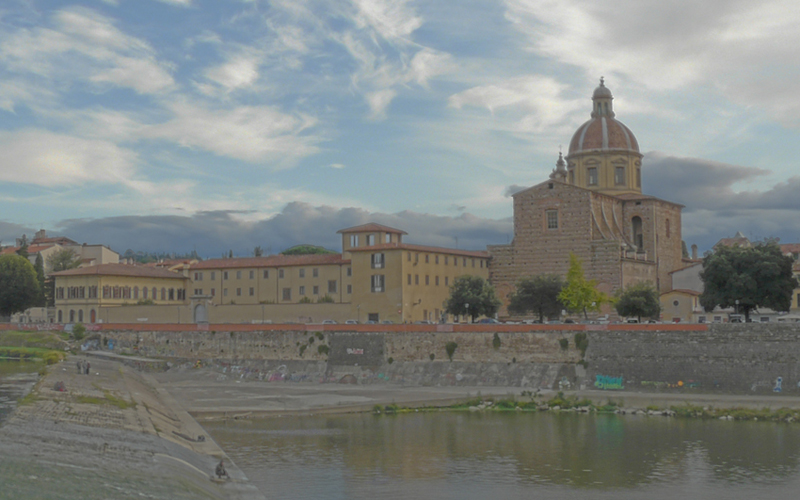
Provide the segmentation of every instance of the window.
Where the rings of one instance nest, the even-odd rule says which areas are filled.
[[[419,285],[419,275],[417,275],[419,274],[415,275],[415,285]]]
[[[210,291],[210,294],[213,298],[215,295],[215,288],[212,288]]]
[[[185,296],[186,290],[184,289],[178,289],[177,292],[177,300],[185,300],[186,296],[186,294]],[[213,297],[214,293],[214,289],[211,289],[211,294]]]
[[[352,285],[348,284],[346,290],[347,290],[347,294],[352,294]]]
[[[385,233],[385,243],[391,243],[391,234],[389,233]]]
[[[371,291],[374,293],[384,292],[384,275],[371,275]]]
[[[337,293],[337,281],[335,280],[329,280],[328,283],[328,293]]]
[[[285,270],[281,269],[279,271],[279,278],[282,279],[284,278],[284,271]]]
[[[475,267],[475,260],[473,257],[471,260],[471,265],[474,269]]]
[[[643,238],[642,219],[638,216],[634,216],[631,221],[632,225],[633,241],[639,250],[643,250]]]
[[[299,295],[301,296],[305,296],[305,286],[299,286]]]
[[[223,273],[223,280],[228,280],[229,278],[228,273],[229,272],[225,271]]]
[[[425,285],[428,286],[430,284],[429,275],[425,275]]]
[[[384,254],[382,253],[371,254],[371,267],[374,269],[380,269],[385,267],[384,264]]]
[[[194,281],[202,281],[203,279],[203,273],[201,272],[195,272],[194,275]]]
[[[242,271],[237,271],[236,274],[236,278],[237,280],[242,278]]]
[[[439,276],[436,276],[435,279],[435,285],[438,286],[439,286]]]
[[[64,297],[64,288],[62,287],[58,287],[56,291],[56,298],[59,299],[63,299]],[[105,288],[104,286],[104,298],[108,298],[108,288],[110,288],[106,286]]]
[[[263,270],[263,279],[269,279],[269,270]]]
[[[249,290],[249,296],[251,296],[251,297],[255,295],[255,291],[254,287],[250,287]]]
[[[319,273],[319,269],[317,268],[313,268],[312,271],[312,277],[318,277]]]
[[[161,300],[163,301],[167,300],[166,293],[166,289],[163,287],[162,286],[161,293]]]
[[[143,293],[143,299],[148,299],[148,288],[144,287],[142,291]],[[107,291],[106,289],[109,287],[104,287],[103,294],[104,298],[108,298]]]
[[[286,301],[290,301],[291,299],[291,288],[283,288],[282,291],[282,300]]]
[[[314,295],[318,295],[319,293],[319,287],[318,285],[314,285],[312,289],[313,296]]]
[[[448,256],[445,256],[444,261],[444,265],[447,266],[448,264],[448,260],[449,260]]]
[[[637,167],[636,172],[636,179],[637,187],[641,188],[641,171],[639,167]]]
[[[168,298],[170,301],[174,301],[175,299],[175,290],[172,288],[170,288],[168,292]]]
[[[96,286],[90,286],[88,292],[89,298],[97,298],[98,296],[98,287]],[[135,298],[138,298],[138,286],[137,289],[137,297]]]
[[[412,259],[411,252],[408,252],[407,255],[407,259],[410,263]]]
[[[350,235],[350,247],[358,247],[358,235],[352,234],[354,235]]]
[[[669,238],[670,236],[670,220],[668,219],[665,220],[666,237]]]
[[[598,184],[597,168],[595,167],[589,167],[587,173],[588,171],[588,185],[590,186],[594,186]]]
[[[214,271],[213,270],[210,274],[210,278],[213,282],[215,280],[216,272]]]
[[[546,218],[546,225],[547,229],[558,229],[558,210],[551,210],[545,210]]]
[[[346,270],[346,276],[350,277],[351,275],[352,277],[352,271],[351,267],[348,267]]]
[[[254,279],[255,277],[255,272],[254,270],[250,270],[249,273],[249,279]]]
[[[194,289],[194,295],[197,296],[203,295],[203,289]]]
[[[236,288],[236,296],[241,296],[242,294],[242,290],[239,286],[239,288]]]
[[[429,256],[427,253],[425,256],[425,263],[429,263]]]
[[[575,174],[574,170],[570,170],[569,173],[569,184],[574,184],[575,182]]]
[[[304,278],[305,276],[305,270],[304,268],[300,268],[299,271],[299,276],[300,278]]]
[[[410,285],[412,284],[412,276],[413,275],[409,274],[407,276],[407,284]],[[800,295],[798,295],[798,302],[800,305]]]
[[[435,257],[435,264],[439,264],[439,257],[437,254]]]
[[[616,167],[615,170],[615,184],[618,185],[624,185],[626,184],[625,179],[625,168],[623,167]]]
[[[224,289],[223,290],[223,296],[225,296],[225,298],[228,294],[228,289],[226,288]]]
[[[375,236],[374,234],[370,234],[368,235],[367,236],[367,246],[373,246],[375,243]]]
[[[449,277],[445,277],[445,286],[449,286]]]
[[[463,267],[466,267],[467,265],[467,259],[465,258],[463,258],[463,262],[462,263]]]

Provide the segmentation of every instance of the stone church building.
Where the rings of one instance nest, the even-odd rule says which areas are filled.
[[[542,274],[558,274],[565,278],[569,265],[569,254],[574,252],[582,261],[586,278],[597,280],[599,289],[609,294],[638,281],[652,282],[661,294],[671,289],[671,272],[682,267],[681,205],[643,194],[641,190],[642,158],[637,140],[629,128],[615,118],[612,95],[601,77],[599,86],[594,90],[591,118],[577,129],[570,142],[567,157],[560,155],[550,179],[514,194],[514,238],[509,245],[488,246],[491,256],[490,279],[504,303],[519,279]],[[506,315],[504,307],[499,314]]]

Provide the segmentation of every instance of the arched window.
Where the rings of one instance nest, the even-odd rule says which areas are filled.
[[[152,287],[152,300],[156,300],[157,298],[157,289],[156,287]]]
[[[643,242],[642,223],[642,219],[638,216],[634,216],[632,219],[632,234],[634,243],[637,247],[638,250],[643,250]]]
[[[75,321],[75,312],[74,310],[70,310],[69,315],[69,321],[70,323],[74,323]]]
[[[134,299],[138,299],[139,297],[139,288],[138,286],[134,286],[133,289],[133,297]]]
[[[58,323],[63,323],[63,312],[64,311],[60,310],[58,312]]]
[[[161,300],[164,301],[166,300],[166,290],[163,286],[161,290]]]
[[[148,289],[147,287],[143,287],[143,299],[147,299],[148,297]]]
[[[83,316],[83,311],[82,309],[78,311],[78,321],[82,323],[84,319]]]

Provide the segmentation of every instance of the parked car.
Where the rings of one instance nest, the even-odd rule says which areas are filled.
[[[480,320],[476,323],[485,324],[497,324],[501,323],[497,320],[493,318],[484,318]]]
[[[322,324],[337,324],[336,320],[326,319],[322,321]]]
[[[359,324],[360,323],[356,320],[352,319],[349,319],[345,321],[345,324],[351,325],[355,324]]]
[[[384,320],[379,323],[383,324],[394,324],[394,322],[389,320]]]

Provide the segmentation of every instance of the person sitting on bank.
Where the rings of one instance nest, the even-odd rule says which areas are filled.
[[[229,479],[230,477],[227,472],[224,466],[223,459],[221,459],[215,470],[216,475],[220,478],[224,477]]]

